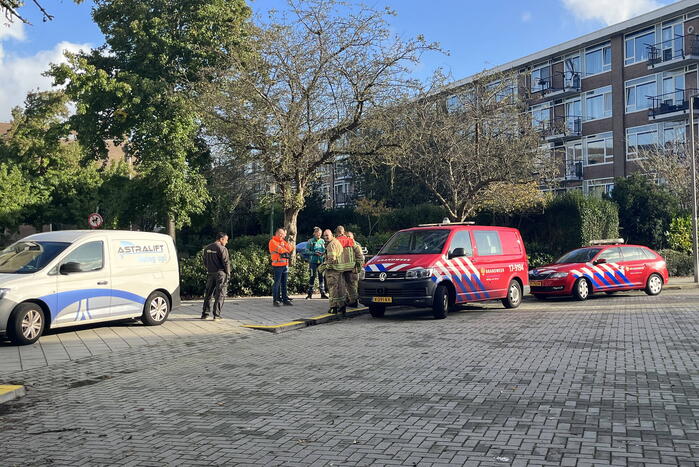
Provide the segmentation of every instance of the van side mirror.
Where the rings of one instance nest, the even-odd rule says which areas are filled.
[[[449,254],[449,258],[461,257],[466,256],[466,252],[464,248],[456,248]]]
[[[603,264],[607,262],[605,258],[600,258],[595,261],[594,262],[595,265],[599,264]]]
[[[61,275],[67,275],[73,273],[82,272],[81,270],[80,263],[76,262],[68,262],[61,265],[59,271]]]

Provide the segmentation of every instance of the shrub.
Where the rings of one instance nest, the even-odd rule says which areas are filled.
[[[250,247],[257,247],[262,249],[267,250],[269,242],[271,238],[269,234],[259,234],[257,235],[253,235],[235,236],[230,239],[228,246],[229,250],[242,250],[246,249]]]
[[[229,285],[229,295],[238,296],[264,296],[271,295],[273,280],[273,275],[268,252],[258,247],[253,246],[242,250],[229,251],[232,264],[232,270]],[[180,259],[180,272],[181,294],[188,297],[204,295],[207,274],[201,260],[201,253],[189,258]],[[297,261],[289,267],[288,288],[289,293],[302,293],[306,291],[309,275],[307,262]]]
[[[672,220],[669,230],[666,234],[670,249],[688,253],[692,253],[692,221],[690,216],[683,217],[677,217]]]
[[[549,252],[550,248],[548,247],[533,243],[529,245],[525,245],[527,253],[528,263],[530,269],[531,269],[552,263],[557,258]]]
[[[693,260],[692,255],[684,252],[670,249],[659,250],[658,253],[663,256],[667,264],[667,268],[670,276],[679,277],[693,275]]]

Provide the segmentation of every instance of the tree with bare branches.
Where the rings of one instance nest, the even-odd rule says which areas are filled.
[[[0,14],[4,15],[7,21],[11,22],[18,20],[26,24],[31,24],[26,17],[20,12],[20,8],[24,6],[25,2],[22,0],[0,0]],[[54,17],[42,4],[39,0],[32,0],[33,5],[40,11],[44,22],[49,21],[54,19]],[[82,3],[83,0],[74,0],[75,3]]]
[[[392,35],[387,18],[392,12],[335,0],[290,0],[287,12],[270,12],[268,19],[258,23],[249,43],[255,54],[232,58],[231,71],[220,76],[216,87],[208,89],[200,100],[210,112],[206,126],[212,139],[225,142],[227,146],[247,149],[248,157],[263,163],[266,172],[279,189],[284,210],[285,226],[291,237],[296,237],[298,212],[303,208],[310,184],[317,176],[318,168],[347,153],[347,139],[362,126],[368,113],[391,105],[411,82],[407,75],[411,65],[416,64],[424,51],[437,49],[437,45],[428,43],[421,37],[405,40]],[[231,151],[231,157],[239,157],[241,150]]]
[[[514,189],[545,181],[550,184],[556,176],[557,167],[551,159],[550,151],[541,150],[541,134],[532,124],[531,118],[516,91],[517,76],[483,73],[475,78],[470,85],[455,91],[446,90],[443,77],[436,76],[431,87],[383,112],[377,112],[372,115],[373,129],[365,134],[367,145],[376,144],[377,150],[371,161],[404,169],[426,185],[447,211],[451,221],[462,221],[474,215],[486,202],[491,206],[503,204]]]
[[[638,152],[641,158],[639,165],[643,172],[655,175],[659,181],[667,187],[680,201],[681,205],[684,210],[690,211],[692,206],[691,151],[691,146],[683,142],[667,142],[663,145],[654,145],[643,148]]]

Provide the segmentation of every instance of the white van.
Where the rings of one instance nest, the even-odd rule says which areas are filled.
[[[23,345],[35,342],[45,330],[77,325],[138,317],[147,325],[160,325],[166,320],[172,308],[180,304],[178,260],[172,238],[166,235],[146,232],[97,230],[93,231],[78,230],[47,232],[28,236],[0,252],[0,335],[4,335],[17,344]]]

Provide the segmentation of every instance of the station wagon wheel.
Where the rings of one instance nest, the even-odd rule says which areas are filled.
[[[589,283],[583,276],[574,283],[573,288],[573,296],[577,301],[583,301],[587,299],[591,292]]]
[[[12,342],[18,345],[27,345],[36,342],[40,337],[44,330],[45,322],[43,311],[38,304],[31,303],[22,303],[16,307],[11,316],[8,325],[8,336]]]
[[[518,281],[513,279],[510,283],[508,287],[507,296],[501,300],[503,304],[506,308],[517,308],[521,304],[522,298],[522,294],[521,287]]]
[[[661,293],[663,286],[663,281],[660,275],[654,273],[649,276],[645,289],[645,292],[649,295],[653,296]]]
[[[170,310],[170,306],[168,298],[161,292],[156,291],[149,296],[144,305],[143,315],[141,319],[144,324],[153,326],[162,324],[168,317]]]

